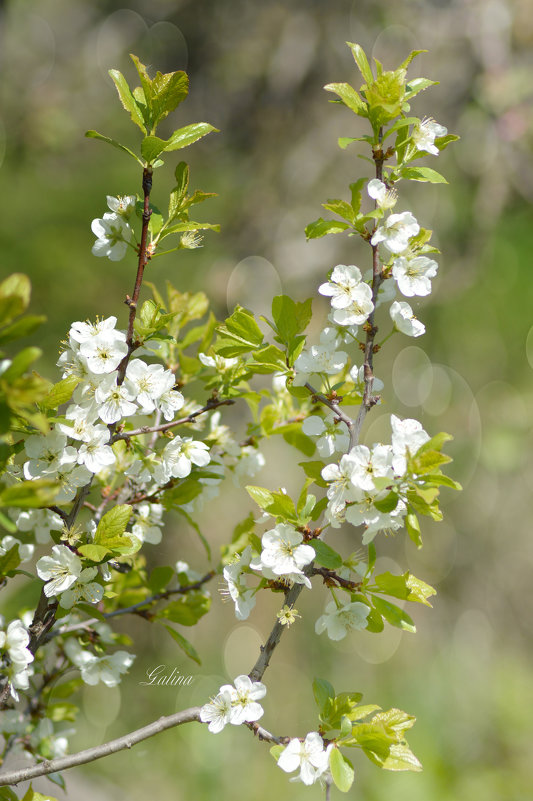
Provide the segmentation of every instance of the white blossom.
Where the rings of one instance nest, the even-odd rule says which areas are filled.
[[[303,575],[302,568],[315,558],[315,551],[311,546],[303,543],[303,535],[291,525],[286,523],[280,523],[272,529],[264,533],[262,537],[262,550],[260,558],[261,568],[266,567],[277,577],[285,575]]]
[[[117,386],[117,379],[115,374],[105,375],[96,389],[95,394],[95,402],[97,403],[100,419],[107,424],[118,422],[121,418],[133,415],[139,410],[134,402],[135,394],[135,390],[127,379],[121,384]]]
[[[410,259],[400,256],[393,261],[392,275],[395,279],[402,294],[407,297],[418,296],[426,296],[430,294],[432,287],[430,278],[436,277],[438,266],[437,262],[425,256],[417,256]]]
[[[378,444],[373,447],[372,452],[366,445],[356,445],[350,451],[353,467],[350,478],[353,485],[361,490],[367,491],[375,489],[374,476],[383,477],[389,476],[392,477],[392,450],[390,446]]]
[[[118,319],[114,315],[105,319],[99,320],[95,323],[77,321],[72,323],[69,332],[69,339],[71,347],[74,351],[78,350],[80,344],[89,340],[93,337],[105,332],[109,333],[114,330]],[[125,342],[125,334],[123,338]]]
[[[389,189],[384,182],[376,178],[370,180],[367,186],[367,190],[370,197],[376,201],[378,207],[384,210],[388,210],[394,207],[397,201],[397,192],[393,189]]]
[[[434,143],[436,138],[442,137],[447,134],[447,128],[437,123],[432,118],[427,118],[414,126],[411,136],[417,150],[422,151],[426,151],[434,155],[439,155],[439,150]]]
[[[391,306],[389,312],[396,328],[401,332],[408,336],[417,337],[423,335],[426,331],[424,324],[415,317],[411,307],[407,302],[401,301],[394,301]]]
[[[216,696],[209,702],[200,708],[200,720],[205,723],[208,723],[208,730],[212,733],[219,733],[230,721],[232,709],[232,701],[234,694],[234,688],[229,685],[225,685]]]
[[[97,603],[103,598],[103,586],[97,582],[93,581],[99,570],[95,567],[89,567],[82,570],[77,581],[69,588],[61,593],[60,602],[61,607],[67,609],[71,609],[78,601],[82,600],[88,603]]]
[[[316,444],[320,456],[325,457],[330,457],[336,452],[345,452],[349,444],[349,436],[346,424],[340,420],[331,410],[323,417],[316,415],[312,415],[306,418],[302,424],[302,430],[307,436],[318,437]]]
[[[322,330],[320,337],[320,345],[313,345],[303,350],[296,360],[294,366],[296,371],[294,386],[301,386],[305,384],[311,374],[322,373],[334,375],[341,371],[347,362],[348,356],[346,352],[336,350],[337,333],[332,327]]]
[[[333,310],[332,316],[335,323],[345,326],[357,326],[361,325],[366,321],[373,310],[374,306],[372,299],[372,289],[367,283],[361,282],[353,292],[350,304],[343,308]]]
[[[101,681],[108,687],[114,687],[120,683],[121,677],[129,669],[136,656],[121,650],[114,653],[98,657],[93,653],[82,648],[76,639],[70,638],[65,644],[65,651],[70,660],[80,669],[81,677],[86,684],[94,685]]]
[[[122,216],[114,212],[105,212],[102,218],[94,219],[91,224],[91,229],[97,239],[92,248],[93,255],[101,257],[105,256],[114,261],[121,260],[125,255],[132,233],[131,228]]]
[[[151,544],[157,544],[161,542],[162,536],[162,532],[160,527],[163,513],[163,506],[160,504],[142,503],[135,507],[134,512],[134,524],[132,527],[132,534],[142,542],[147,542]]]
[[[135,399],[140,406],[143,413],[150,413],[154,411],[156,407],[158,399],[166,392],[172,389],[175,383],[174,375],[169,370],[165,370],[161,364],[147,364],[140,359],[133,359],[128,365],[126,372],[126,376],[130,383],[131,387],[135,393]]]
[[[420,227],[411,212],[403,212],[389,215],[386,219],[381,222],[371,239],[371,244],[374,246],[382,242],[391,253],[400,253],[406,249],[409,243],[409,239],[419,233]]]
[[[113,329],[106,329],[80,343],[79,349],[79,353],[83,356],[87,363],[89,370],[97,375],[111,373],[115,371],[128,352],[128,347],[125,339],[125,335]]]
[[[330,506],[334,514],[339,510],[343,508],[346,502],[358,500],[360,493],[352,482],[351,477],[353,472],[357,466],[357,460],[349,453],[342,456],[339,463],[326,465],[321,472],[322,478],[329,484],[327,492],[327,496],[330,502]]]
[[[11,535],[5,535],[0,542],[0,556],[4,555],[16,545],[18,549],[18,554],[21,562],[25,562],[32,558],[34,552],[35,546],[30,543],[23,544]]]
[[[391,415],[392,441],[392,446],[393,456],[392,463],[394,471],[397,475],[401,476],[405,473],[407,466],[407,458],[408,452],[411,456],[415,455],[419,448],[430,439],[429,435],[425,431],[419,421],[409,418],[402,420],[395,415]]]
[[[22,532],[34,532],[36,541],[41,544],[49,542],[51,530],[61,531],[63,526],[63,522],[60,516],[56,513],[46,509],[31,509],[22,511],[13,509],[9,511],[10,515],[15,521],[18,530]]]
[[[320,634],[326,629],[329,639],[336,641],[341,640],[346,636],[348,629],[362,630],[366,628],[367,623],[367,619],[370,609],[366,604],[357,601],[349,603],[343,606],[338,606],[334,599],[328,603],[324,614],[316,621],[315,628],[315,633]]]
[[[237,560],[224,567],[223,572],[223,577],[227,586],[227,592],[235,604],[235,615],[238,620],[244,620],[248,618],[250,613],[256,602],[254,589],[248,588],[243,568],[250,566],[251,556],[251,546],[248,545]]]
[[[162,453],[162,463],[155,468],[154,475],[159,484],[167,482],[171,477],[178,478],[186,478],[191,472],[193,464],[204,468],[210,462],[209,448],[204,442],[196,441],[191,438],[183,438],[177,435],[166,445]]]
[[[232,700],[232,710],[230,718],[230,722],[235,725],[239,725],[245,722],[253,722],[261,718],[264,713],[262,706],[257,702],[266,695],[267,689],[263,683],[259,682],[254,682],[246,675],[240,675],[234,679],[235,694]]]
[[[10,693],[15,701],[20,700],[16,689],[29,689],[29,671],[28,667],[35,657],[28,648],[30,637],[21,620],[14,620],[8,624],[6,631],[0,631],[0,651],[6,651],[10,663],[8,667],[1,669],[7,674],[10,684]],[[3,627],[4,623],[3,619],[0,615],[0,626]]]
[[[82,563],[79,557],[64,545],[59,544],[52,547],[53,556],[44,556],[39,559],[36,566],[38,576],[45,581],[44,592],[47,597],[58,595],[71,587],[80,577],[82,570]]]
[[[333,309],[340,309],[347,308],[357,297],[357,291],[362,279],[360,269],[354,265],[337,265],[332,271],[329,282],[321,284],[318,290],[319,293],[325,296],[331,297],[331,305]]]
[[[323,740],[318,732],[309,732],[303,742],[296,738],[292,739],[282,752],[277,762],[278,766],[287,773],[300,769],[299,777],[304,784],[311,785],[328,770],[330,754],[333,744],[328,745],[325,749]]]
[[[126,219],[130,217],[136,206],[136,195],[128,195],[126,196],[120,196],[116,197],[110,196],[106,196],[107,203],[108,207],[111,211],[121,215]]]
[[[84,464],[91,473],[98,473],[106,467],[115,463],[116,459],[114,452],[109,444],[110,434],[109,430],[105,425],[98,424],[89,428],[86,435],[88,438],[80,447],[77,460],[79,464]]]
[[[53,428],[48,434],[30,435],[25,442],[25,450],[30,459],[24,465],[24,477],[29,480],[43,476],[53,477],[68,465],[75,465],[77,458],[77,451],[71,446],[67,446],[67,436]]]

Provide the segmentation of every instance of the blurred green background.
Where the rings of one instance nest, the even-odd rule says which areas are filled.
[[[303,735],[317,726],[310,687],[314,675],[330,679],[337,690],[362,690],[366,702],[402,708],[418,716],[409,743],[424,765],[423,774],[386,774],[355,753],[356,781],[348,797],[377,801],[532,801],[532,556],[529,516],[533,481],[532,439],[533,281],[531,277],[533,172],[533,17],[530,0],[294,0],[284,3],[267,0],[154,0],[123,5],[99,0],[11,0],[0,9],[0,92],[1,272],[26,271],[34,285],[32,312],[49,316],[40,336],[42,373],[55,380],[58,344],[73,320],[117,313],[125,325],[124,295],[133,288],[133,262],[109,263],[91,256],[90,220],[106,211],[105,196],[139,191],[139,179],[125,156],[83,135],[90,127],[135,146],[135,131],[118,103],[107,69],[116,67],[135,80],[127,53],[134,52],[154,70],[186,69],[190,73],[191,95],[166,127],[205,119],[222,130],[187,150],[192,186],[220,195],[199,210],[199,218],[222,223],[222,233],[206,235],[204,248],[159,259],[149,269],[148,278],[161,285],[167,277],[181,289],[205,289],[220,316],[236,302],[267,314],[271,296],[282,290],[301,300],[313,293],[319,326],[326,307],[315,293],[326,272],[337,263],[356,263],[365,270],[368,255],[355,239],[332,237],[306,244],[303,229],[328,197],[346,196],[348,182],[367,173],[356,149],[339,151],[336,138],[367,132],[348,110],[329,105],[324,83],[360,80],[345,40],[358,42],[392,69],[413,49],[428,49],[410,71],[441,82],[417,98],[413,113],[432,117],[462,138],[433,164],[449,178],[450,186],[414,185],[402,199],[443,250],[433,296],[413,305],[429,330],[422,342],[396,337],[376,361],[376,372],[385,382],[384,405],[367,419],[364,442],[388,435],[388,414],[418,417],[432,434],[443,429],[454,434],[452,475],[463,483],[464,492],[443,497],[444,523],[425,525],[425,547],[419,552],[401,536],[380,542],[383,570],[410,570],[438,588],[434,609],[414,609],[418,635],[388,629],[381,635],[358,633],[337,644],[314,636],[313,623],[322,610],[323,597],[300,599],[302,618],[283,639],[265,678],[270,689],[264,725],[276,732]],[[143,621],[120,624],[138,640],[138,659],[119,689],[86,688],[72,751],[101,742],[187,705],[201,703],[224,682],[249,671],[272,624],[278,598],[263,597],[249,620],[239,625],[213,585],[213,610],[189,636],[204,659],[201,668],[186,662],[173,643]],[[245,728],[210,736],[204,727],[192,725],[164,734],[123,753],[66,774],[68,799],[212,799],[309,799],[322,797],[319,789],[290,783]],[[218,502],[209,505],[200,525],[215,543],[223,543],[252,506],[228,485]],[[185,559],[201,572],[206,562],[193,533],[177,521],[168,527],[164,544],[149,551],[153,564]],[[297,476],[278,442],[266,444],[267,466],[255,483],[296,488]],[[162,662],[195,679],[188,689],[140,686],[146,670]],[[171,178],[155,175],[153,202],[163,201]],[[45,779],[34,786],[55,791]]]

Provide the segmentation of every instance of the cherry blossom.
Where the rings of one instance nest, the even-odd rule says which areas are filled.
[[[396,280],[399,288],[403,295],[408,297],[417,296],[426,296],[430,294],[432,287],[430,279],[436,276],[438,267],[437,262],[425,256],[417,256],[410,259],[401,256],[393,261],[392,275]]]
[[[389,215],[378,227],[371,239],[371,244],[375,246],[382,242],[391,253],[400,253],[408,247],[409,239],[419,233],[420,227],[411,212],[404,212]]]
[[[411,307],[407,302],[401,301],[394,301],[391,306],[389,312],[396,328],[401,332],[408,336],[417,337],[423,335],[426,331],[424,324],[415,317]]]

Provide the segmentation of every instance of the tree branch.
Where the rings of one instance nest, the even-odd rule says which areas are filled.
[[[108,613],[103,613],[103,617],[107,620],[122,615],[136,612],[146,606],[174,595],[182,595],[194,590],[201,588],[205,583],[209,581],[216,575],[215,571],[210,571],[198,581],[186,586],[163,591],[155,594],[139,602],[128,607],[120,608]],[[58,628],[58,629],[49,633],[45,640],[47,642],[55,637],[70,633],[81,629],[85,629],[101,621],[97,618],[89,618],[89,619]]]
[[[0,772],[0,786],[10,785],[52,773],[59,772],[83,764],[94,761],[122,750],[131,748],[138,743],[166,730],[186,723],[195,721],[200,722],[200,707],[193,707],[168,716],[164,716],[149,724],[112,741],[69,755],[50,760],[45,760],[37,765],[9,772]]]
[[[186,417],[175,420],[168,423],[152,427],[148,426],[144,426],[136,430],[119,433],[114,435],[111,441],[113,443],[119,440],[125,439],[144,434],[162,432],[170,429],[176,426],[192,422],[199,416],[204,413],[220,406],[227,405],[232,405],[236,402],[231,399],[218,400],[214,399],[210,399],[202,408],[191,413]]]
[[[148,228],[151,215],[150,204],[150,194],[152,187],[152,167],[146,167],[143,171],[142,185],[144,197],[143,219],[137,271],[134,289],[132,297],[127,296],[125,301],[130,310],[129,317],[126,341],[128,346],[128,351],[118,368],[117,384],[122,384],[124,380],[127,366],[132,353],[135,348],[133,340],[134,323],[136,315],[138,301],[143,279],[144,270],[148,262],[149,257],[147,247]]]
[[[309,382],[304,385],[318,401],[333,411],[337,418],[346,424],[349,432],[349,446],[348,451],[357,444],[356,427],[353,419],[346,414],[341,408],[340,405],[341,399],[339,398],[329,399],[324,395],[315,390]]]
[[[264,646],[260,646],[260,654],[254,666],[248,675],[252,681],[261,681],[262,678],[269,664],[271,657],[281,638],[283,631],[286,627],[278,620],[275,624]],[[304,584],[294,584],[285,594],[285,602],[289,607],[293,607],[297,599],[305,586]],[[313,569],[313,562],[304,569],[305,573]]]

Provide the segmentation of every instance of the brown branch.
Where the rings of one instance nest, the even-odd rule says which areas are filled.
[[[354,420],[343,411],[340,406],[342,398],[335,398],[329,399],[324,395],[315,390],[308,381],[305,386],[316,400],[327,407],[332,410],[337,418],[346,424],[349,432],[349,451],[357,442],[355,435],[355,425]]]
[[[375,310],[379,289],[383,279],[378,249],[378,245],[371,245],[372,251],[372,301],[375,306],[364,327],[366,331],[366,339],[364,345],[364,379],[365,387],[362,402],[355,422],[354,433],[358,443],[362,425],[367,412],[376,404],[378,399],[372,395],[372,391],[374,379],[373,368],[373,357],[375,350],[375,336],[378,330],[374,324],[375,318]],[[373,154],[377,179],[383,180],[383,166],[386,156],[382,148],[382,129],[379,130],[378,143],[373,149]],[[378,206],[376,200],[374,208]]]
[[[283,631],[286,627],[278,620],[275,624],[264,646],[260,646],[260,654],[254,666],[248,675],[252,681],[261,681],[262,678],[269,664],[271,657],[281,638]],[[285,602],[289,607],[293,607],[305,585],[295,583],[285,594]],[[306,575],[312,571],[313,567],[313,562],[304,569]]]
[[[319,575],[323,578],[324,582],[327,586],[339,586],[353,592],[357,591],[361,586],[361,582],[356,582],[340,577],[335,571],[322,567],[320,568],[313,568],[310,575]]]
[[[13,771],[0,773],[0,786],[15,785],[21,782],[52,773],[59,772],[83,764],[94,761],[122,750],[131,748],[136,744],[168,729],[194,721],[200,722],[200,707],[192,707],[174,714],[162,717],[150,724],[109,742],[87,749],[77,753],[49,760],[45,760],[39,764]]]
[[[150,194],[152,187],[152,167],[144,167],[143,172],[142,185],[144,197],[144,205],[142,219],[142,224],[141,239],[139,247],[138,265],[134,289],[132,297],[127,296],[125,302],[130,308],[126,341],[128,347],[128,351],[118,368],[117,384],[122,384],[124,380],[127,366],[132,353],[136,349],[133,340],[134,324],[136,316],[137,306],[143,279],[144,271],[149,259],[147,244],[149,222],[152,213],[150,207]]]
[[[144,434],[161,432],[166,431],[176,426],[192,422],[199,416],[204,413],[220,406],[227,405],[233,405],[236,401],[229,399],[219,400],[212,398],[202,408],[191,413],[187,416],[162,425],[152,427],[146,426],[130,431],[123,432],[116,434],[112,437],[111,444],[119,440],[128,439],[132,437]]]
[[[189,585],[160,592],[153,595],[139,602],[128,607],[120,608],[111,612],[103,613],[103,617],[107,620],[124,614],[135,613],[139,610],[156,602],[170,597],[174,595],[183,595],[200,588],[209,581],[216,575],[216,571],[210,571],[197,581]],[[99,622],[100,618],[90,618],[78,623],[67,625],[49,633],[45,641],[47,642],[55,637],[70,633],[81,629],[85,629]]]

